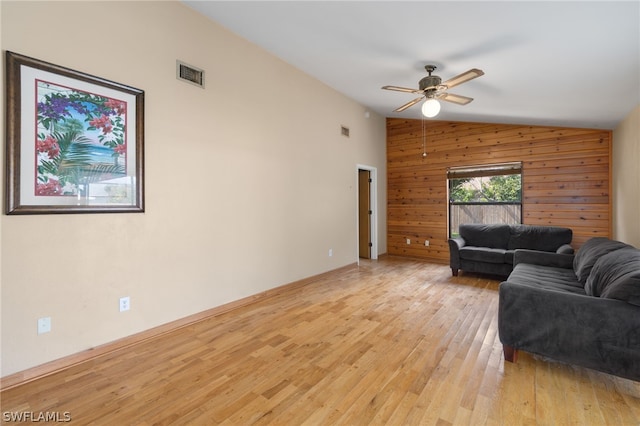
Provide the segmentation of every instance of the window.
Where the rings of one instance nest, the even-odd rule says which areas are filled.
[[[517,224],[522,223],[522,162],[478,166],[456,167],[448,168],[447,173],[449,200],[449,236],[454,237],[458,235],[459,224],[474,223],[492,224],[496,223]]]

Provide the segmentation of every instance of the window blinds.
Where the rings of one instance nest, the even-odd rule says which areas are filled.
[[[469,166],[451,167],[447,169],[447,179],[455,179],[504,175],[521,174],[522,170],[522,162],[512,162],[510,163],[505,163],[485,165]]]

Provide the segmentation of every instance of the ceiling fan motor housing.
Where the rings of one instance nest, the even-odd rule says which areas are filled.
[[[438,76],[432,76],[430,75],[423,78],[419,81],[419,89],[424,91],[424,90],[428,88],[432,88],[434,89],[438,87],[441,83],[442,79]]]

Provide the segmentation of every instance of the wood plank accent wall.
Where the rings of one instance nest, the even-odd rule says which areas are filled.
[[[523,224],[565,226],[573,229],[573,247],[578,248],[588,239],[596,236],[611,237],[611,130],[459,122],[425,120],[426,149],[427,157],[423,158],[422,120],[387,118],[388,228],[388,254],[420,258],[442,263],[449,263],[449,252],[447,240],[448,202],[446,172],[447,167],[477,165],[519,161],[523,161]],[[429,248],[424,245],[425,239],[430,241]],[[407,246],[406,239],[412,240]]]

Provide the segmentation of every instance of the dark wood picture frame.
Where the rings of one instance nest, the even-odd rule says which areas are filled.
[[[106,213],[144,212],[144,91],[128,86],[12,52],[6,51],[5,61],[6,67],[6,214]]]

